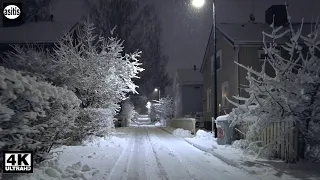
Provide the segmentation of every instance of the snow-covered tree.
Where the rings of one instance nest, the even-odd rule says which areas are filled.
[[[131,99],[126,99],[128,100],[123,101],[121,107],[120,117],[124,123],[124,120],[126,125],[130,124],[132,120],[136,117],[137,113],[134,106],[130,100]]]
[[[101,36],[94,35],[94,26],[90,23],[85,23],[80,31],[78,42],[73,39],[72,34],[68,34],[57,44],[53,54],[44,50],[40,50],[28,47],[15,47],[15,51],[8,53],[4,61],[6,67],[27,72],[60,86],[66,85],[70,89],[74,91],[82,101],[84,107],[106,107],[114,103],[118,103],[125,99],[126,94],[130,92],[137,93],[134,79],[139,77],[137,76],[143,69],[138,59],[140,56],[141,52],[137,52],[130,54],[122,54],[123,50],[122,41],[114,37],[105,38]]]
[[[154,87],[160,87],[162,88],[171,83],[166,71],[166,66],[168,61],[168,57],[164,55],[163,48],[161,42],[161,25],[153,3],[142,3],[137,0],[87,0],[88,14],[90,21],[97,25],[96,32],[103,33],[103,35],[108,37],[110,33],[109,29],[116,26],[115,34],[121,39],[124,40],[125,52],[130,52],[138,49],[143,52],[139,61],[143,63],[142,67],[146,70],[140,74],[141,79],[136,79],[137,85],[139,85],[139,94],[148,96],[149,94],[153,92]],[[133,102],[136,99],[132,99]]]
[[[99,36],[93,35],[94,28],[93,24],[85,23],[84,27],[79,36],[79,40],[75,45],[71,35],[66,36],[57,46],[56,53],[56,60],[60,67],[63,71],[68,79],[67,83],[69,87],[76,91],[80,98],[85,104],[85,106],[100,107],[106,107],[112,103],[117,103],[125,99],[126,94],[130,92],[137,93],[136,89],[137,87],[132,80],[135,78],[140,78],[136,75],[144,69],[140,67],[141,64],[137,58],[140,56],[140,52],[136,52],[132,54],[126,54],[122,55],[123,48],[121,40],[113,37],[106,38]]]
[[[282,130],[279,137],[275,137],[277,141],[280,141],[295,129],[299,132],[305,142],[304,153],[314,157],[318,152],[319,159],[320,135],[319,137],[320,117],[320,72],[319,39],[320,27],[318,23],[314,24],[310,30],[308,28],[309,34],[302,34],[303,23],[298,27],[292,24],[289,17],[289,27],[276,27],[272,24],[272,33],[263,32],[264,48],[265,52],[268,56],[264,61],[261,72],[256,71],[249,67],[239,64],[238,65],[244,68],[248,71],[247,78],[249,82],[249,87],[245,90],[249,93],[249,97],[233,97],[243,103],[239,104],[228,100],[236,106],[230,115],[233,121],[232,126],[239,124],[242,122],[248,122],[252,123],[247,134],[247,140],[257,143],[261,132],[272,123],[279,122],[289,122],[294,124],[292,128]],[[260,150],[265,149],[270,153],[276,142],[272,142]],[[274,76],[266,72],[266,67],[268,64],[273,68]],[[286,43],[280,43],[286,40]]]
[[[160,101],[155,101],[151,106],[150,118],[153,120],[168,120],[172,118],[174,110],[173,102],[172,98],[168,97],[164,98],[161,98]]]

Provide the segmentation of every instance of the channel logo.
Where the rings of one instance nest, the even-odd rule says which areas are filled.
[[[15,5],[6,5],[8,6],[4,7],[3,14],[5,17],[12,20],[12,19],[16,19],[21,15],[21,11],[19,7]]]
[[[9,25],[9,26],[13,26],[21,24],[22,20],[22,14],[23,16],[22,7],[21,3],[3,3],[2,5],[3,23],[4,26]]]

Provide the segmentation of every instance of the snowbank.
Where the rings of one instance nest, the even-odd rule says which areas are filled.
[[[180,128],[178,128],[173,131],[173,135],[180,137],[192,137],[192,135],[190,131],[189,130],[185,130]]]
[[[215,138],[214,139],[214,134],[210,132],[207,132],[203,130],[199,130],[196,132],[196,136],[194,138],[206,140],[214,140]]]
[[[124,138],[114,137],[116,136],[106,137],[96,137],[92,136],[83,142],[84,147],[85,146],[98,147],[105,147],[112,146],[119,147],[123,148],[126,143],[126,140]]]
[[[259,159],[252,155],[245,153],[243,149],[237,148],[244,143],[236,141],[233,145],[218,145],[216,141],[217,140],[211,132],[206,132],[202,130],[198,130],[195,137],[191,138],[185,138],[185,141],[197,148],[203,151],[211,154],[228,164],[243,170],[263,180],[275,180],[279,179],[284,180],[299,180],[301,179],[316,180],[320,178],[319,168],[317,169],[316,165],[311,166],[307,164],[303,163],[299,163],[294,165],[288,165],[281,161],[271,160]]]
[[[39,167],[34,169],[34,172],[31,174],[25,175],[27,176],[16,177],[16,180],[28,180],[43,179],[47,180],[66,179],[64,180],[77,179],[87,180],[92,179],[92,178],[95,174],[99,172],[97,169],[93,168],[86,164],[83,164],[80,162],[75,163],[70,166],[60,167],[62,166],[58,163],[58,159],[51,159],[53,160],[48,160],[41,163]]]
[[[163,126],[162,123],[158,122],[157,123],[156,121],[155,126]]]

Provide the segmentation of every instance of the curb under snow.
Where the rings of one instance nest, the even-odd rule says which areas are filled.
[[[241,169],[246,170],[240,166],[239,165],[238,163],[230,159],[226,158],[218,153],[217,154],[214,150],[207,148],[202,147],[188,140],[189,139],[181,138],[185,141],[196,148],[207,153],[209,153],[216,157],[225,163],[231,166]],[[164,128],[163,127],[159,127],[159,129],[160,129],[167,132],[171,134],[173,134],[172,132],[168,131]],[[216,149],[216,147],[213,147],[213,149]]]

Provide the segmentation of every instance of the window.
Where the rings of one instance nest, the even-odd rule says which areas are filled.
[[[228,97],[228,92],[229,86],[228,88],[228,83],[227,81],[223,83],[222,84],[222,103],[221,101],[222,107],[227,107],[229,103],[227,99],[225,98]]]
[[[258,60],[262,61],[270,56],[266,53],[265,52],[263,48],[259,48],[261,49],[258,49]],[[275,52],[281,56],[281,49],[278,47],[276,47],[277,52]]]
[[[268,56],[269,55],[265,53],[264,49],[260,48],[259,50],[258,48],[258,58],[259,60],[263,60],[267,58]]]
[[[207,89],[207,112],[210,112],[211,110],[211,89],[209,89],[211,88]]]
[[[216,69],[219,70],[222,66],[222,50],[218,50],[220,51],[217,51],[216,58],[217,56],[216,61],[217,59],[217,65]],[[211,61],[211,65],[212,67],[211,70],[212,75],[214,73],[213,69],[214,71],[215,64],[213,56],[212,56]]]

